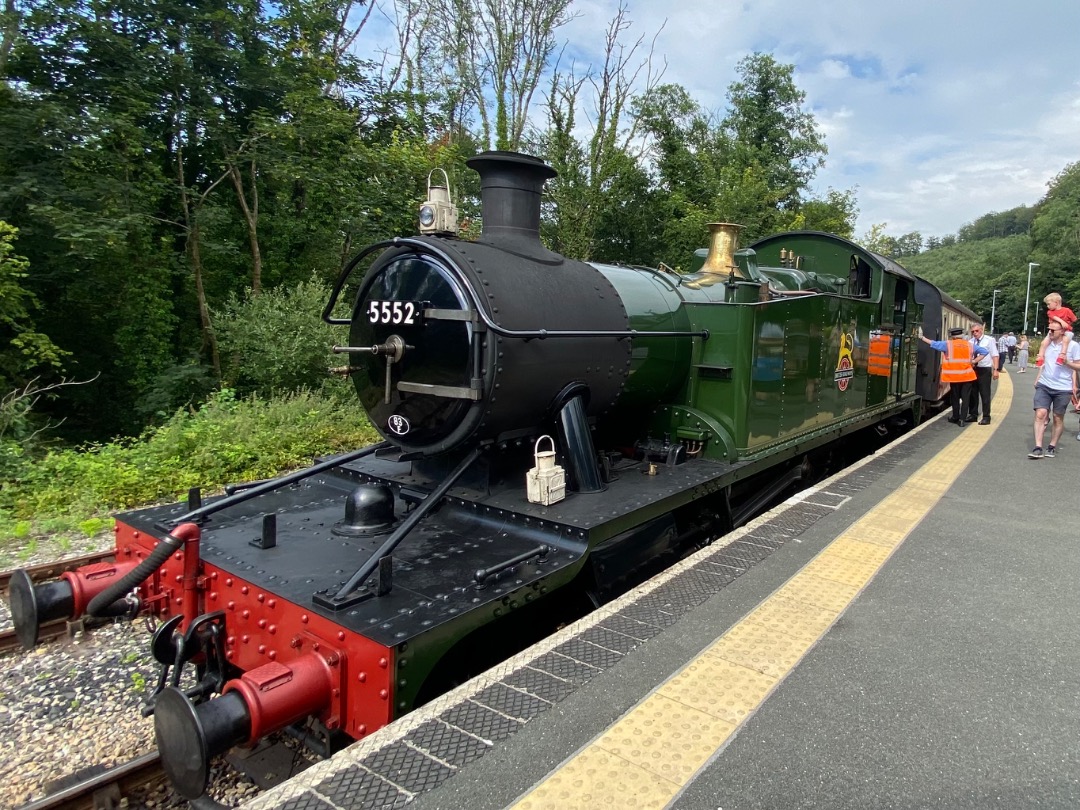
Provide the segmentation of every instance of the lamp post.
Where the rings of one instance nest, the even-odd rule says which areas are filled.
[[[1028,330],[1028,318],[1030,302],[1030,293],[1032,268],[1036,266],[1040,266],[1039,263],[1029,262],[1028,265],[1027,288],[1025,303],[1024,322],[1024,333],[1026,334]]]
[[[994,327],[996,311],[996,297],[1000,290],[994,288],[993,292],[992,305],[992,309],[990,327],[991,335],[995,334]]]

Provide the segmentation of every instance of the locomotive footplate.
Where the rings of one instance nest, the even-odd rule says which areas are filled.
[[[378,534],[349,536],[333,531],[341,522],[344,505],[359,485],[382,484],[393,490],[397,513],[405,514],[423,494],[423,484],[414,477],[409,463],[367,458],[211,515],[202,527],[202,557],[205,564],[334,621],[338,625],[391,647],[472,611],[515,600],[527,601],[573,579],[583,564],[589,548],[728,485],[739,466],[700,460],[648,473],[648,465],[623,471],[603,496],[573,494],[551,508],[528,503],[522,486],[495,488],[484,494],[468,488],[453,488],[435,511],[414,528],[392,555],[392,587],[378,596],[379,578],[374,574],[357,593],[371,598],[353,599],[343,610],[327,607],[331,595],[379,548],[391,527]],[[185,504],[119,515],[119,520],[138,530],[159,535],[161,525],[185,512]],[[268,546],[260,541],[264,518],[274,514],[277,541]],[[219,595],[208,594],[207,610],[225,607],[212,601]]]

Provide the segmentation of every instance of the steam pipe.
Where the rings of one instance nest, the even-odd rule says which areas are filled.
[[[110,585],[130,573],[136,566],[135,562],[116,563],[106,562],[84,566],[78,570],[64,573],[59,580],[35,585],[25,571],[20,570],[13,573],[9,586],[9,594],[12,618],[17,637],[24,648],[29,649],[37,644],[41,625],[54,621],[76,619],[87,613],[87,604],[109,589]],[[136,614],[138,605],[123,598],[129,589],[124,589],[119,596],[105,602],[94,616],[101,619]]]

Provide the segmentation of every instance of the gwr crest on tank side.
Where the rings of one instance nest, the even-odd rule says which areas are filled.
[[[853,376],[853,354],[854,340],[851,333],[841,333],[840,346],[837,365],[834,374],[834,379],[840,391],[846,391]]]

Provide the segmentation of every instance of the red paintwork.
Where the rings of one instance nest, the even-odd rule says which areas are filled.
[[[129,562],[106,562],[91,564],[61,575],[61,578],[69,583],[74,599],[72,618],[82,617],[85,613],[90,601],[132,570],[137,565],[137,561]]]
[[[252,710],[253,724],[264,734],[275,729],[269,726],[297,710],[301,712],[283,725],[314,712],[329,729],[339,729],[359,740],[392,720],[394,651],[211,564],[192,565],[198,556],[188,553],[198,543],[197,536],[193,544],[185,537],[185,549],[176,552],[139,588],[148,612],[163,621],[179,613],[185,615],[185,627],[195,616],[220,611],[225,613],[225,647],[227,660],[245,673],[225,686],[242,693]],[[134,565],[149,555],[159,540],[118,521],[116,525],[116,565]],[[261,669],[274,663],[286,666],[297,683],[284,688],[274,679],[281,669]]]
[[[221,694],[238,691],[246,703],[251,723],[251,733],[247,744],[252,745],[264,736],[311,715],[320,715],[329,707],[332,693],[340,687],[339,669],[340,659],[337,653],[326,654],[311,652],[286,664],[272,662],[256,668],[225,684]]]

